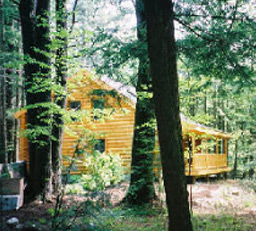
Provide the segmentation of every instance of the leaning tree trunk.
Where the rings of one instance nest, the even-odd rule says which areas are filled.
[[[150,61],[151,72],[153,83],[153,89],[157,122],[159,137],[160,149],[163,171],[163,175],[166,194],[166,200],[169,218],[169,231],[188,231],[192,230],[192,225],[190,219],[188,200],[188,193],[186,187],[186,180],[184,172],[184,160],[182,146],[182,138],[181,123],[179,113],[179,104],[178,81],[176,61],[176,52],[174,34],[174,28],[173,19],[174,15],[172,2],[169,0],[154,1],[156,0],[143,0],[146,7],[147,21],[147,25],[148,49]]]
[[[52,134],[55,138],[52,142],[52,158],[53,180],[53,188],[55,193],[60,189],[61,181],[61,162],[62,142],[63,130],[64,122],[63,113],[62,113],[66,106],[67,70],[67,34],[62,32],[67,30],[67,14],[65,6],[66,4],[66,0],[56,0],[56,9],[57,17],[56,22],[58,47],[57,47],[55,64],[56,66],[56,84],[61,88],[62,92],[55,92],[54,97],[54,102],[56,103],[58,110],[55,111],[53,117],[53,123]]]
[[[143,2],[140,0],[136,0],[137,29],[138,41],[139,45],[138,50],[140,50],[139,55],[139,61],[138,80],[136,89],[137,93],[137,101],[135,115],[134,133],[132,151],[131,174],[130,185],[124,201],[131,205],[138,205],[150,203],[155,198],[154,179],[153,167],[155,142],[155,125],[154,121],[155,115],[152,99],[152,87],[150,86],[152,82],[148,70],[149,69],[147,52],[144,47],[146,42],[146,20]]]
[[[24,55],[27,56],[36,61],[27,61],[24,67],[25,74],[26,94],[26,99],[28,108],[27,115],[28,129],[32,131],[36,134],[36,137],[29,137],[29,177],[28,192],[30,197],[33,198],[42,195],[43,201],[51,191],[51,148],[49,122],[49,115],[48,108],[51,101],[51,93],[46,81],[50,79],[50,61],[48,44],[49,46],[49,12],[50,0],[37,1],[31,0],[21,0],[20,5],[21,26],[22,30],[23,46]],[[47,84],[44,86],[40,88],[40,84]]]

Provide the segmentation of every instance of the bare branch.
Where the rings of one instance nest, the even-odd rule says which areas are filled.
[[[19,2],[14,0],[9,0],[16,5],[18,5],[19,7],[20,3]]]
[[[232,30],[234,22],[235,22],[237,13],[239,0],[236,0],[236,3],[234,8],[235,8],[234,12],[230,26],[228,30],[228,32],[229,34],[231,30]]]
[[[199,28],[193,29],[195,28],[192,28],[190,24],[188,24],[181,20],[177,18],[174,18],[174,20],[175,20],[182,25],[187,28],[197,36],[202,38],[203,39],[208,41],[211,42],[216,41],[212,38],[215,36],[209,35],[209,36],[213,37],[211,38],[201,35],[202,34],[198,33]],[[207,32],[205,31],[199,30],[201,31],[205,33]]]
[[[73,3],[72,14],[72,22],[69,33],[70,33],[74,30],[73,29],[75,23],[76,17],[75,19],[76,14],[75,13],[78,2],[78,0],[75,0],[74,5]]]

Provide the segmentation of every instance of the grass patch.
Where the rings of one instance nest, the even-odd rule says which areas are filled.
[[[167,231],[167,219],[165,214],[159,209],[149,209],[145,207],[125,208],[118,207],[111,210],[109,209],[105,210],[102,214],[102,216],[96,218],[101,220],[101,226],[104,227],[104,230],[119,231],[132,231],[136,230],[141,231]]]
[[[143,207],[138,207],[131,209],[118,207],[113,209],[107,209],[99,215],[98,215],[96,219],[90,221],[89,223],[94,224],[94,230],[117,231],[168,231],[168,226],[167,217],[166,213],[159,209],[150,209]],[[245,219],[228,215],[204,215],[206,216],[199,215],[195,215],[192,219],[194,230],[195,231],[251,231],[253,227],[253,224],[247,223]]]
[[[235,217],[234,217],[230,215],[221,215],[215,216],[217,215],[211,215],[203,216],[195,215],[192,219],[193,223],[194,231],[242,231],[240,230],[247,231],[251,231],[253,227],[253,224],[246,223],[246,222],[243,218]]]

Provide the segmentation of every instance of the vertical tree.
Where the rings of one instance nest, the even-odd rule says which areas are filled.
[[[6,81],[4,69],[0,70],[0,75],[1,79],[0,83],[1,89],[1,127],[1,146],[0,159],[0,163],[4,163],[6,164],[8,163],[7,146],[7,133],[6,114]],[[1,68],[3,68],[2,66]]]
[[[0,162],[11,162],[15,160],[14,142],[15,126],[15,121],[13,116],[11,112],[14,108],[15,102],[15,88],[19,87],[15,84],[16,76],[15,71],[17,58],[16,54],[18,47],[18,43],[16,39],[16,34],[15,27],[17,24],[14,20],[14,16],[16,12],[17,8],[15,4],[7,1],[1,0],[0,3],[0,51],[1,49],[0,58],[0,68],[1,102],[0,106],[1,116],[0,126],[1,126],[0,158]]]
[[[52,146],[52,159],[53,181],[53,188],[55,192],[58,191],[59,187],[61,183],[61,167],[60,169],[61,159],[62,143],[63,127],[64,123],[63,118],[63,110],[66,106],[66,98],[67,76],[67,33],[68,35],[67,26],[67,19],[66,4],[66,0],[56,0],[55,6],[56,8],[56,34],[57,46],[55,63],[56,69],[56,76],[55,81],[57,88],[54,94],[54,101],[57,106],[57,110],[55,110],[53,117],[52,133],[53,137]]]
[[[125,200],[132,205],[139,205],[149,203],[155,198],[153,163],[154,159],[155,137],[155,125],[154,121],[155,115],[152,97],[152,81],[149,72],[148,57],[146,51],[146,17],[143,3],[141,0],[137,0],[136,3],[137,28],[138,46],[139,53],[138,54],[139,61],[138,74],[138,78],[136,90],[137,94],[137,100],[135,116],[134,135],[133,140],[132,151],[131,174],[130,185]]]
[[[153,90],[159,138],[161,158],[163,170],[163,174],[169,218],[169,231],[187,231],[192,230],[192,225],[190,219],[188,200],[188,196],[184,172],[184,160],[182,146],[182,140],[181,123],[179,115],[179,103],[178,80],[176,62],[176,52],[174,35],[173,12],[173,5],[172,1],[168,0],[157,1],[153,0],[144,0],[147,17],[147,28],[148,48],[151,72],[153,83]]]
[[[30,155],[29,164],[29,172],[30,170],[29,178],[28,191],[31,197],[33,198],[39,195],[43,195],[43,201],[51,190],[51,147],[49,125],[49,115],[48,108],[51,101],[51,94],[49,86],[51,74],[50,76],[49,35],[49,14],[50,0],[41,0],[37,1],[31,0],[21,0],[19,9],[20,11],[22,34],[24,55],[27,61],[24,67],[26,87],[26,100],[28,108],[27,113],[28,128],[33,136],[29,136],[29,151]]]
[[[0,67],[0,76],[1,96],[1,144],[0,161],[2,163],[6,163],[8,162],[7,149],[7,136],[6,117],[6,81],[5,76],[4,67],[2,64]],[[1,0],[0,3],[0,45],[1,53],[4,53],[4,4],[3,0]]]

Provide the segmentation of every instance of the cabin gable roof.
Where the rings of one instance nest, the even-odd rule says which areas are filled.
[[[83,87],[83,83],[88,84],[94,83],[102,89],[114,90],[122,97],[124,101],[128,103],[131,107],[135,109],[136,104],[137,100],[135,87],[126,85],[120,82],[111,79],[105,76],[98,78],[91,74],[87,70],[83,70],[79,72],[74,76],[81,76],[80,80],[76,83],[76,78],[70,78],[67,80],[74,83],[79,87],[74,87],[78,89]],[[180,113],[180,116],[182,124],[183,133],[193,133],[203,135],[207,135],[226,138],[231,138],[232,135],[216,129],[200,124],[188,118],[184,114]],[[23,109],[15,113],[15,118],[18,118],[27,111]]]

